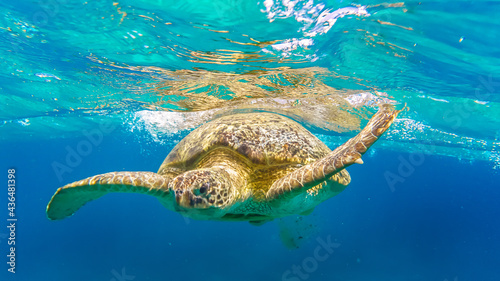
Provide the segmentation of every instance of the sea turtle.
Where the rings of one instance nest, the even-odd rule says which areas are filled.
[[[316,137],[297,122],[281,115],[269,113],[249,113],[226,116],[214,120],[195,129],[176,145],[163,162],[157,173],[149,172],[114,172],[93,176],[64,186],[58,189],[47,206],[48,219],[57,220],[70,216],[86,203],[112,192],[132,192],[153,195],[167,208],[195,219],[243,221],[259,224],[278,218],[294,214],[308,214],[319,204],[343,191],[350,182],[350,177],[345,168],[354,163],[363,164],[361,157],[374,142],[387,130],[401,110],[395,110],[392,106],[383,105],[360,133],[332,151]]]

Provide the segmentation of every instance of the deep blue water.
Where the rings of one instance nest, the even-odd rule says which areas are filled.
[[[252,1],[248,0],[192,1],[145,0],[124,2],[55,0],[51,1],[0,1],[0,201],[0,280],[100,280],[105,281],[164,280],[435,280],[439,281],[500,280],[500,110],[498,90],[500,86],[500,4],[495,1],[387,1]],[[137,194],[109,194],[83,207],[74,216],[58,222],[46,219],[46,205],[58,187],[90,176],[113,171],[156,171],[172,147],[194,128],[216,117],[241,112],[266,111],[279,113],[300,122],[333,149],[355,134],[382,103],[409,107],[363,158],[365,164],[348,167],[353,181],[345,191],[318,206],[310,216],[271,222],[257,227],[245,222],[196,221],[166,210],[155,198]],[[8,169],[16,169],[16,274],[8,273]],[[88,140],[85,132],[101,130],[105,122],[114,127],[84,155],[75,160],[68,155]],[[288,249],[281,241],[279,228],[283,226],[299,231],[294,237],[303,236],[299,249]],[[53,167],[58,163],[69,167],[64,173]]]
[[[61,185],[50,166],[53,161],[60,161],[68,155],[60,148],[67,145],[75,147],[82,138],[60,141],[22,142],[8,143],[8,151],[2,146],[2,169],[15,168],[18,181],[17,272],[14,277],[3,270],[2,275],[12,280],[113,280],[113,270],[121,274],[124,267],[126,275],[135,276],[135,280],[281,280],[283,273],[312,256],[319,244],[316,239],[330,239],[339,244],[325,261],[318,262],[317,269],[309,274],[308,280],[455,280],[498,280],[498,253],[500,249],[498,218],[500,214],[497,202],[500,197],[498,186],[499,176],[491,173],[487,163],[479,161],[469,165],[448,157],[428,156],[402,184],[398,183],[392,192],[383,176],[386,171],[397,172],[400,162],[397,157],[410,158],[410,154],[378,151],[373,157],[367,157],[363,166],[349,168],[353,181],[348,189],[318,207],[312,215],[319,218],[318,231],[301,249],[289,250],[279,241],[277,224],[271,223],[258,227],[242,222],[235,223],[187,220],[163,208],[157,200],[144,195],[126,194],[107,195],[83,208],[72,218],[62,221],[50,221],[45,218],[45,207],[53,192],[53,188]],[[118,170],[155,170],[163,160],[165,148],[158,145],[149,147],[150,156],[140,155],[141,147],[123,136],[109,136],[89,155],[84,158],[78,168],[63,177],[66,181],[104,172]],[[119,141],[128,144],[118,146]],[[5,195],[1,203],[5,206]]]

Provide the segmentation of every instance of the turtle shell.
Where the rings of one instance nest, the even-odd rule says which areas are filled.
[[[245,114],[239,114],[222,117],[207,123],[194,130],[176,145],[166,158],[159,170],[159,175],[167,167],[178,167],[187,170],[191,169],[206,155],[211,151],[218,148],[228,148],[247,159],[256,166],[267,165],[300,164],[305,165],[325,156],[331,150],[315,136],[297,122],[280,115],[268,113],[249,113]]]

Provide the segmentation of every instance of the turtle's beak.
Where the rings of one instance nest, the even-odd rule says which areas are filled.
[[[175,198],[178,205],[183,207],[186,208],[192,208],[193,206],[192,201],[193,194],[190,192],[184,192],[181,194],[176,196]]]

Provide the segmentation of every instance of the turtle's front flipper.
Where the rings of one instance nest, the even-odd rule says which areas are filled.
[[[47,215],[49,219],[54,220],[63,219],[71,215],[88,202],[96,199],[108,193],[115,192],[131,192],[147,194],[157,197],[162,197],[169,196],[169,192],[168,185],[170,178],[151,172],[113,172],[99,175],[98,175],[72,183],[58,189],[50,201],[47,207]]]
[[[356,136],[352,138],[329,154],[313,163],[307,165],[296,170],[274,182],[266,195],[268,200],[272,200],[283,197],[290,198],[331,177],[345,168],[355,163],[362,164],[361,157],[376,140],[387,130],[401,110],[393,110],[392,106],[384,105],[379,110],[371,119],[363,130]]]

